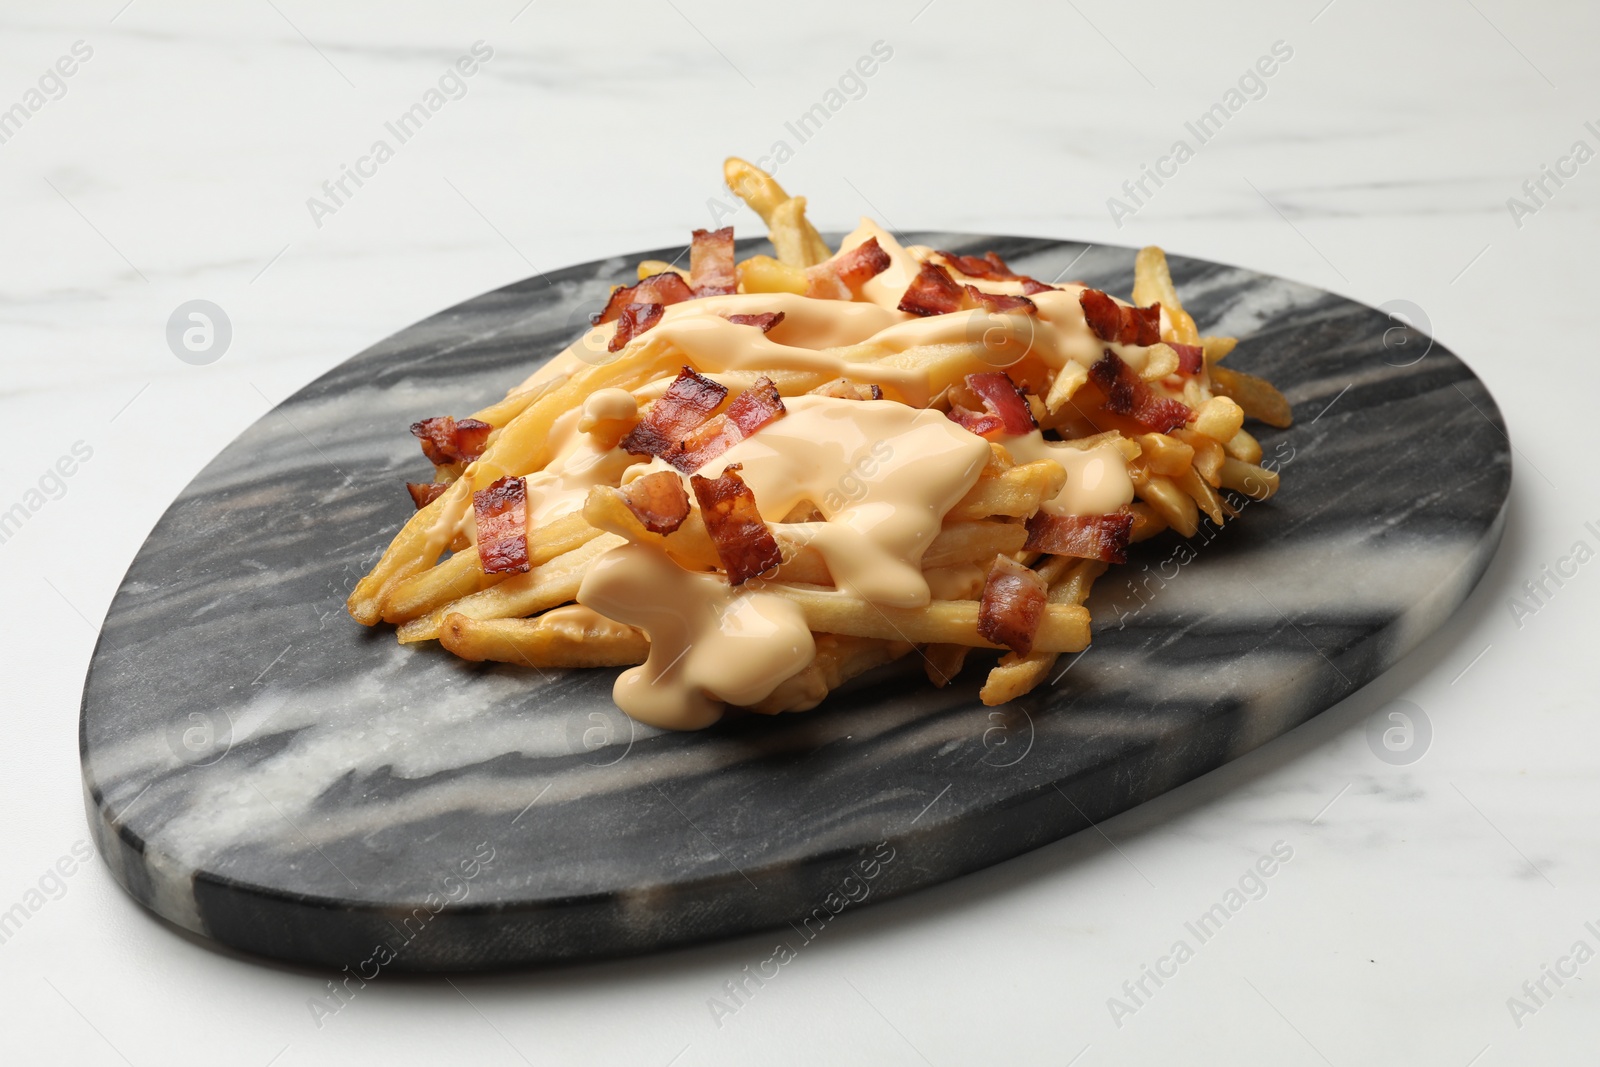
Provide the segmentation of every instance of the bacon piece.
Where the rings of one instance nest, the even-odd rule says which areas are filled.
[[[1124,564],[1133,524],[1133,514],[1125,507],[1114,513],[1084,516],[1066,516],[1040,511],[1028,520],[1025,550]]]
[[[925,261],[898,304],[898,310],[922,316],[950,313],[962,309],[966,295],[964,288],[953,280],[944,267]]]
[[[413,483],[407,482],[406,486],[416,509],[420,510],[445,492],[449,487],[449,483]]]
[[[1085,288],[1080,295],[1080,303],[1091,330],[1103,341],[1146,346],[1160,342],[1160,304],[1153,304],[1146,308],[1127,307],[1120,304],[1107,294],[1097,289]]]
[[[1027,314],[1037,314],[1037,305],[1025,296],[986,293],[970,285],[964,285],[964,290],[973,306],[980,306],[985,310],[992,313],[1021,312]]]
[[[723,413],[703,423],[685,436],[673,449],[661,454],[661,458],[684,473],[692,473],[765,425],[786,413],[781,397],[770,379],[762,376],[748,389],[738,395]]]
[[[985,437],[1000,433],[1004,428],[1004,421],[994,414],[977,412],[957,404],[952,404],[947,417],[975,435]]]
[[[979,396],[989,413],[999,419],[1006,434],[1011,435],[1027,434],[1038,427],[1025,395],[1017,385],[1004,372],[985,372],[967,375],[965,380],[968,388]]]
[[[602,311],[591,316],[591,325],[597,326],[618,318],[625,307],[633,303],[668,305],[693,298],[695,294],[677,271],[667,271],[644,279],[631,286],[614,289]]]
[[[962,255],[940,250],[937,254],[949,263],[958,272],[969,277],[991,280],[1007,280],[1023,277],[1014,273],[996,253],[988,251],[982,257]]]
[[[678,376],[664,394],[648,408],[635,426],[620,442],[628,453],[660,456],[672,449],[688,432],[701,424],[727,397],[727,388],[699,374],[685,365]]]
[[[1043,292],[1057,290],[1056,286],[1040,282],[1030,277],[1027,277],[1022,280],[1022,293],[1029,296]]]
[[[420,420],[410,426],[410,432],[420,440],[424,455],[434,464],[469,462],[482,454],[493,427],[488,423],[473,419],[456,420],[448,415]]]
[[[1101,358],[1090,369],[1088,378],[1106,394],[1106,410],[1114,414],[1126,416],[1146,430],[1163,433],[1183,426],[1194,418],[1195,412],[1181,401],[1159,395],[1108,348]]]
[[[763,334],[768,333],[785,318],[785,312],[772,312],[756,314],[730,314],[722,316],[734,324],[754,326],[760,329]]]
[[[806,295],[817,298],[851,300],[864,282],[885,270],[891,265],[891,259],[874,237],[828,261],[806,268],[807,284]]]
[[[978,632],[985,640],[1008,647],[1019,656],[1026,656],[1031,652],[1035,635],[1044,613],[1047,599],[1047,585],[1041,576],[1007,556],[996,556],[987,576],[979,603]]]
[[[878,243],[877,238],[873,237],[852,249],[837,256],[828,264],[841,281],[852,290],[858,289],[861,284],[887,269],[891,264],[891,259]]]
[[[1183,376],[1192,377],[1197,376],[1204,366],[1204,349],[1200,346],[1169,342],[1170,347],[1176,351],[1179,358],[1179,368],[1177,373]]]
[[[692,231],[690,283],[694,297],[700,297],[733,294],[736,290],[736,279],[733,228],[729,226],[713,231],[698,229]]]
[[[477,533],[477,546],[482,569],[486,573],[520,573],[530,570],[527,536],[526,484],[520,476],[507,476],[474,493],[473,502]]]
[[[628,507],[650,532],[666,534],[676,531],[687,517],[690,510],[689,500],[679,475],[669,471],[657,471],[630,482],[620,490]]]
[[[740,464],[729,464],[716,480],[694,475],[690,478],[708,532],[731,585],[735,586],[776,568],[781,561],[780,550],[770,530],[760,515],[752,492],[739,475]]]
[[[616,329],[608,344],[608,351],[615,352],[622,348],[635,337],[650,329],[659,322],[663,313],[663,305],[652,303],[633,303],[625,306],[616,320]]]

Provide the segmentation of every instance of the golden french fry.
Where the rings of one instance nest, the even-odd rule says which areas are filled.
[[[757,255],[740,262],[736,268],[739,287],[744,293],[781,293],[804,294],[808,286],[808,279],[804,269],[786,264],[767,256]]]
[[[1237,339],[1232,337],[1203,336],[1200,340],[1206,364],[1212,366],[1224,359],[1237,346]]]
[[[468,545],[438,565],[402,581],[386,597],[382,606],[382,620],[392,623],[404,623],[442,607],[453,601],[498,583],[506,577],[504,573],[486,574],[482,571],[476,547]],[[528,553],[530,566],[537,566],[580,546],[601,532],[576,514],[560,518],[536,528],[528,533]]]
[[[998,554],[1010,554],[1021,550],[1027,535],[1026,528],[1020,524],[983,521],[948,522],[929,545],[922,558],[922,568],[946,567],[962,563],[989,563]]]
[[[922,643],[958,643],[976,647],[997,648],[977,634],[979,601],[933,601],[925,608],[896,608],[873,604],[831,589],[766,582],[746,583],[751,589],[783,596],[799,606],[810,629],[821,632]],[[1078,651],[1087,646],[1089,635],[1087,610],[1071,605],[1047,605],[1035,637],[1034,647],[1041,651]]]
[[[1277,473],[1237,459],[1230,457],[1223,462],[1220,479],[1222,487],[1240,492],[1256,501],[1268,499],[1278,490],[1280,480]]]
[[[922,650],[925,675],[934,686],[942,688],[959,674],[971,649],[967,646],[959,644],[937,643],[925,646]]]
[[[1212,488],[1220,485],[1219,479],[1221,466],[1226,454],[1223,444],[1216,439],[1186,428],[1181,428],[1173,431],[1172,435],[1190,446],[1194,451],[1192,465]]]
[[[729,157],[724,164],[724,176],[728,187],[759,215],[769,228],[773,242],[783,262],[802,268],[829,259],[831,251],[815,229],[805,218],[803,198],[796,207],[788,195],[770,174],[737,157]],[[779,227],[786,227],[782,245],[778,233]],[[789,253],[785,256],[785,244]]]
[[[1230,441],[1242,428],[1245,414],[1238,403],[1226,396],[1215,396],[1201,404],[1192,425],[1193,430],[1219,443]]]
[[[1141,450],[1137,462],[1152,474],[1170,477],[1177,477],[1190,468],[1194,458],[1194,447],[1174,436],[1157,433],[1146,433],[1133,438]]]
[[[971,490],[947,513],[946,521],[976,520],[997,516],[1020,517],[1033,515],[1042,502],[1058,495],[1065,483],[1065,472],[1060,464],[1047,460],[1017,466],[992,477],[981,477]]]
[[[1192,537],[1198,529],[1198,511],[1194,500],[1180,489],[1172,479],[1158,475],[1151,475],[1141,480],[1135,480],[1135,490],[1137,495],[1156,510],[1169,526],[1185,537]]]
[[[451,516],[470,503],[470,484],[460,479],[444,493],[414,513],[392,540],[375,566],[357,584],[347,599],[347,610],[354,619],[364,625],[373,625],[381,619],[383,604],[390,591],[407,578],[433,565],[450,540],[442,535],[443,530],[454,525]]]
[[[505,427],[518,415],[565,380],[565,376],[556,376],[527,389],[512,390],[505,398],[474,413],[471,417],[490,424],[499,430]]]
[[[1258,440],[1242,428],[1235,436],[1224,443],[1224,449],[1227,455],[1247,463],[1258,463],[1264,454]]]
[[[1127,506],[1134,517],[1134,521],[1130,534],[1130,543],[1137,543],[1153,537],[1167,529],[1168,525],[1162,514],[1149,505],[1141,502],[1136,502]]]
[[[1177,371],[1181,363],[1176,350],[1163,342],[1149,347],[1144,367],[1140,371],[1140,377],[1147,382],[1158,380]]]
[[[584,668],[629,666],[641,663],[648,657],[649,641],[643,632],[579,608],[557,608],[533,618],[477,619],[458,613],[447,614],[440,632],[440,643],[449,651],[466,660],[503,662],[541,668]]]
[[[1056,373],[1053,378],[1044,403],[1049,413],[1054,414],[1074,395],[1078,388],[1088,380],[1088,371],[1079,362],[1068,360]]]
[[[1163,249],[1155,246],[1147,246],[1138,252],[1135,262],[1135,279],[1132,294],[1134,304],[1141,306],[1160,303],[1170,323],[1170,330],[1163,340],[1192,345],[1201,343],[1194,321],[1183,308],[1178,298]]]
[[[586,568],[604,552],[625,542],[623,538],[610,533],[597,536],[575,549],[522,573],[513,575],[488,588],[459,599],[400,626],[396,634],[402,644],[437,639],[446,616],[457,613],[476,619],[525,617],[566,603],[574,599]]]
[[[1236,401],[1246,416],[1256,419],[1276,428],[1286,428],[1293,424],[1292,408],[1280,392],[1264,379],[1222,366],[1214,366],[1209,370],[1213,393]]]
[[[1224,520],[1225,515],[1221,498],[1215,490],[1192,465],[1181,475],[1174,479],[1175,484],[1192,499],[1200,510],[1215,523],[1220,525]]]

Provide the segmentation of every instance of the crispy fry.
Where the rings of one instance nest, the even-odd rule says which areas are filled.
[[[1164,252],[1159,247],[1149,246],[1140,250],[1135,259],[1133,296],[1133,303],[1138,306],[1147,306],[1153,303],[1160,303],[1170,325],[1164,340],[1187,344],[1200,344],[1200,337],[1192,319],[1183,308],[1175,289]]]
[[[1263,451],[1257,439],[1246,431],[1242,429],[1223,445],[1227,455],[1247,463],[1257,463],[1262,459]]]
[[[503,580],[505,573],[485,574],[482,570],[476,547],[468,545],[434,567],[408,578],[396,585],[382,603],[382,617],[385,622],[404,623]],[[601,532],[578,515],[568,515],[539,527],[529,533],[529,566],[537,566],[580,546]]]
[[[1215,489],[1191,466],[1174,479],[1175,484],[1193,500],[1199,509],[1213,522],[1220,525],[1224,520],[1225,516],[1221,498]]]
[[[454,525],[452,517],[465,511],[470,504],[470,484],[465,479],[455,482],[448,491],[415,512],[396,535],[372,570],[359,581],[347,600],[347,610],[351,616],[364,625],[373,625],[381,618],[384,600],[399,583],[432,565],[444,550],[447,539],[441,536],[442,531]]]
[[[623,543],[624,539],[613,534],[601,534],[578,547],[526,572],[511,576],[497,584],[459,599],[399,626],[398,637],[402,644],[438,639],[445,617],[457,613],[478,619],[523,617],[561,605],[573,599],[588,565],[606,551]]]
[[[975,647],[999,648],[977,635],[979,604],[976,600],[934,601],[924,608],[896,608],[866,603],[850,595],[827,589],[778,583],[754,582],[751,588],[785,597],[800,607],[813,631],[923,643],[960,643]],[[1047,605],[1034,638],[1034,648],[1046,651],[1079,651],[1089,643],[1088,613],[1080,607],[1065,605]]]
[[[1268,499],[1275,494],[1279,486],[1279,475],[1275,472],[1229,457],[1223,463],[1220,480],[1223,487],[1240,492],[1257,501]]]
[[[1140,448],[1139,462],[1149,473],[1176,478],[1190,468],[1194,458],[1194,447],[1173,435],[1154,433],[1140,434],[1134,439]]]
[[[943,688],[960,673],[972,648],[960,644],[936,643],[925,646],[922,650],[925,675],[935,687]]]
[[[724,176],[728,187],[763,218],[781,260],[789,265],[803,268],[828,259],[832,251],[805,217],[803,198],[791,198],[769,173],[737,157],[729,157],[724,164]]]
[[[689,270],[661,260],[643,260],[637,266],[637,279],[641,281],[653,276],[669,272],[676,273],[687,282],[690,276]]]
[[[1219,443],[1229,441],[1242,429],[1245,414],[1242,408],[1231,398],[1218,395],[1200,405],[1191,429]]]
[[[1139,373],[1146,382],[1156,381],[1179,370],[1181,360],[1176,350],[1166,343],[1150,346],[1148,351],[1145,364]]]
[[[1200,340],[1207,366],[1212,366],[1222,361],[1237,346],[1237,339],[1232,337],[1203,336]]]
[[[807,274],[803,268],[789,265],[767,256],[757,255],[740,262],[736,268],[741,290],[747,293],[783,293],[804,294],[808,286]]]
[[[1210,486],[1215,487],[1220,485],[1219,477],[1222,464],[1226,454],[1223,444],[1216,439],[1186,428],[1174,432],[1173,436],[1187,444],[1194,450],[1192,465]]]
[[[1019,524],[985,521],[947,522],[925,552],[922,561],[923,568],[951,566],[962,563],[988,563],[997,554],[1010,554],[1021,550],[1026,539],[1026,528]]]
[[[993,477],[980,477],[976,485],[948,512],[947,521],[975,520],[998,516],[1018,517],[1031,515],[1043,502],[1058,495],[1065,483],[1065,472],[1059,464],[1046,460],[1017,466]]]
[[[1074,361],[1068,361],[1056,372],[1045,400],[1045,406],[1051,414],[1056,413],[1088,379],[1087,369],[1081,364]]]
[[[495,661],[541,668],[586,668],[628,666],[642,663],[648,655],[649,641],[643,632],[579,609],[558,608],[534,618],[478,619],[457,612],[445,616],[439,639],[444,648],[462,658],[473,661]]]
[[[1186,538],[1194,536],[1198,528],[1198,511],[1194,500],[1180,489],[1172,479],[1158,475],[1150,475],[1141,481],[1135,480],[1135,493],[1158,512],[1168,525]]]
[[[1222,366],[1215,366],[1209,370],[1214,393],[1236,401],[1246,416],[1256,419],[1276,428],[1287,428],[1293,424],[1292,408],[1280,392],[1264,379]]]
[[[1134,523],[1130,533],[1130,543],[1137,543],[1153,537],[1167,529],[1168,525],[1162,514],[1148,504],[1136,502],[1127,506],[1134,519]]]

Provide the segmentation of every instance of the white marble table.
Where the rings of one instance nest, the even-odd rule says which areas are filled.
[[[742,5],[673,0],[577,14],[545,0],[457,6],[438,15],[276,0],[223,6],[111,0],[95,4],[6,6],[0,31],[0,403],[10,443],[0,462],[0,513],[23,507],[0,543],[7,723],[0,778],[7,828],[0,893],[0,980],[9,1056],[18,1062],[316,1064],[393,1057],[505,1062],[1518,1064],[1592,1062],[1600,929],[1590,612],[1600,605],[1600,480],[1578,445],[1596,386],[1589,291],[1600,163],[1572,156],[1574,141],[1600,151],[1595,8],[1481,0],[1395,9],[1361,0],[1228,6],[1031,5],[1001,16],[949,1],[819,6],[784,27]],[[670,242],[719,214],[718,161],[730,151],[757,158],[781,139],[794,151],[778,172],[831,230],[871,212],[895,226],[1027,233],[1168,248],[1275,272],[1376,304],[1405,300],[1493,389],[1510,424],[1518,462],[1506,545],[1453,623],[1371,687],[1286,737],[1091,832],[905,900],[846,914],[763,987],[726,991],[773,953],[763,936],[637,960],[512,976],[374,981],[335,1014],[312,1011],[330,976],[232,958],[177,935],[131,903],[87,849],[75,740],[80,683],[106,606],[147,529],[205,461],[273,403],[358,349],[431,312],[539,269]],[[192,366],[167,347],[168,316],[194,298],[223,307],[233,336],[220,360]],[[1424,710],[1432,735],[1420,760],[1386,763],[1368,742],[1368,719],[1401,698]],[[1186,930],[1275,845],[1289,860],[1204,944]],[[492,50],[404,143],[388,130],[478,40]],[[1240,105],[1203,143],[1187,128],[1216,103]],[[787,125],[830,101],[840,106],[802,142]],[[349,166],[368,173],[335,201],[323,188]],[[874,73],[828,95],[879,41]],[[1271,74],[1226,95],[1280,41]],[[1172,175],[1129,195],[1145,164]],[[1195,949],[1183,963],[1161,962],[1180,938]],[[382,137],[393,158],[361,162]],[[1193,157],[1162,163],[1182,137]]]

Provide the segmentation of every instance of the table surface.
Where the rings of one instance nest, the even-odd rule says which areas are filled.
[[[1439,1065],[1588,1062],[1600,967],[1600,854],[1593,846],[1600,731],[1580,683],[1594,674],[1584,616],[1600,604],[1598,477],[1564,433],[1600,380],[1585,334],[1600,169],[1593,5],[1299,3],[1014,5],[990,18],[950,0],[808,5],[784,24],[747,5],[688,0],[593,8],[514,0],[425,11],[283,0],[229,6],[109,0],[0,11],[0,196],[0,411],[11,431],[0,467],[0,561],[8,741],[0,750],[0,799],[9,815],[0,892],[0,991],[17,1062],[315,1064],[393,1053],[494,1063],[1393,1063]],[[769,155],[784,142],[779,177],[829,230],[871,213],[889,224],[1147,244],[1283,275],[1402,312],[1466,359],[1497,396],[1516,447],[1512,507],[1503,548],[1469,603],[1398,668],[1304,727],[1094,830],[926,893],[845,914],[758,984],[776,938],[762,935],[633,961],[454,980],[384,975],[335,1000],[326,974],[238,959],[175,933],[129,900],[88,850],[75,745],[80,686],[98,626],[125,567],[166,505],[212,455],[280,399],[356,351],[427,314],[539,270],[680,240],[689,226],[760,224],[719,186],[723,154]],[[195,298],[223,308],[233,336],[219,359],[195,366],[168,347],[168,318]],[[1397,707],[1428,727],[1398,756],[1377,740]],[[400,137],[388,128],[419,102],[428,116]],[[448,73],[481,40],[472,76]]]

